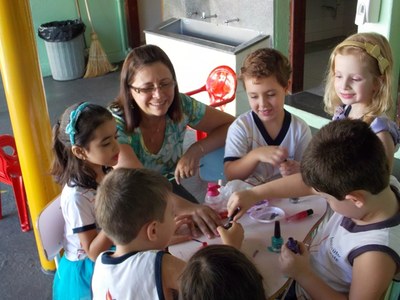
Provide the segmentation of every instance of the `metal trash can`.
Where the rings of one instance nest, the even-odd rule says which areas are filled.
[[[48,56],[52,76],[54,80],[63,81],[80,78],[84,75],[85,69],[85,52],[84,37],[85,25],[79,20],[68,20],[64,21],[57,21],[41,24],[38,30],[38,34],[45,42],[46,51]]]

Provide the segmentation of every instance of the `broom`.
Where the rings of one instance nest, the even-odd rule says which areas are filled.
[[[93,77],[100,76],[116,70],[118,67],[111,64],[108,59],[106,54],[101,45],[96,32],[95,32],[91,17],[87,0],[84,0],[87,14],[88,18],[91,28],[91,42],[89,50],[89,56],[86,71],[84,78],[88,78]]]

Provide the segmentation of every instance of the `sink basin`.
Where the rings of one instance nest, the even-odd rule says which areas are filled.
[[[231,53],[237,53],[260,41],[268,38],[268,36],[259,31],[223,25],[217,25],[204,21],[185,18],[171,18],[161,23],[153,29],[144,30],[145,33],[150,33],[184,41],[224,51]]]
[[[179,85],[179,90],[183,92],[193,91],[204,85],[210,73],[215,67],[223,65],[229,66],[238,74],[245,58],[252,52],[260,48],[271,47],[271,42],[268,36],[259,31],[240,28],[224,25],[219,25],[208,22],[204,20],[197,20],[185,18],[172,18],[163,22],[154,28],[144,31],[145,35],[146,43],[156,45],[163,49],[170,59],[174,67]],[[242,84],[238,84],[236,92],[236,99],[240,99],[240,101],[232,101],[222,108],[226,112],[236,116],[249,110],[250,108],[247,99],[247,95]],[[208,93],[199,93],[194,96],[198,101],[209,104],[210,101]]]

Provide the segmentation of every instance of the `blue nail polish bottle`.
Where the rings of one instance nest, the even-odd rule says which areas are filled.
[[[275,221],[274,234],[271,239],[271,245],[268,249],[273,252],[280,252],[281,248],[283,244],[283,239],[281,235],[280,226],[280,221]]]

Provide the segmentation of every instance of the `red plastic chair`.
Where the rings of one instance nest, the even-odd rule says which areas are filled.
[[[237,77],[235,71],[227,65],[222,65],[217,67],[212,70],[208,77],[205,85],[200,88],[186,93],[189,96],[191,96],[201,92],[207,91],[210,98],[210,106],[215,107],[219,107],[223,111],[226,104],[233,101],[236,96],[237,81]],[[206,132],[197,131],[196,135],[197,141],[207,136]]]
[[[0,181],[13,187],[15,199],[20,221],[22,231],[25,232],[31,229],[29,220],[27,203],[25,190],[22,176],[18,157],[14,138],[10,135],[0,135]],[[0,196],[0,219],[2,218],[1,199],[1,193]],[[9,154],[4,150],[7,148],[11,149],[11,154]]]

